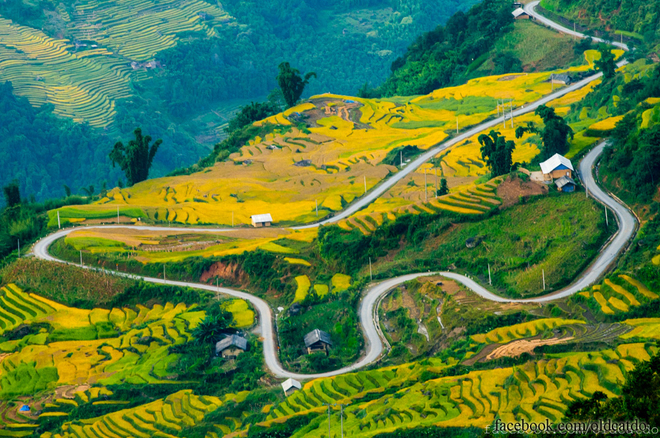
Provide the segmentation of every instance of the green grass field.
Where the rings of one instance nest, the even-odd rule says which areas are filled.
[[[413,272],[419,270],[418,266],[428,266],[426,260],[434,261],[434,266],[444,269],[453,264],[458,268],[480,277],[484,283],[488,283],[488,264],[490,264],[493,283],[501,292],[516,296],[531,296],[543,293],[541,270],[545,270],[546,288],[551,291],[569,283],[595,255],[602,242],[615,228],[605,229],[604,212],[582,194],[543,197],[504,210],[490,217],[478,221],[459,223],[448,228],[441,226],[441,221],[429,229],[429,236],[421,244],[403,249],[387,260],[375,264],[374,273]],[[466,248],[466,240],[473,237],[480,242],[475,248]]]

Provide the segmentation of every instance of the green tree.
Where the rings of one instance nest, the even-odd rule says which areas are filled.
[[[218,306],[216,306],[213,310],[208,313],[206,317],[193,331],[193,336],[198,343],[203,344],[215,343],[222,339],[227,329],[231,327],[234,323],[233,314]]]
[[[445,195],[449,193],[449,191],[446,178],[442,177],[440,181],[440,185],[438,190],[437,192],[437,196],[441,196]]]
[[[134,132],[135,139],[130,141],[126,147],[122,142],[117,142],[114,146],[109,156],[114,165],[119,165],[126,176],[128,185],[131,186],[147,179],[154,157],[162,143],[161,139],[155,141],[151,147],[149,145],[152,139],[149,135],[143,137],[141,128],[136,128]]]
[[[19,184],[17,180],[13,180],[13,181],[3,187],[4,195],[7,207],[11,208],[20,204],[21,202],[21,197],[20,193]]]
[[[497,131],[492,131],[487,135],[483,134],[478,137],[478,140],[481,145],[481,151],[482,157],[491,170],[491,176],[494,177],[509,173],[512,166],[512,153],[515,148],[515,144],[512,140],[508,140]]]
[[[555,153],[564,154],[568,151],[570,146],[567,138],[573,139],[574,135],[572,128],[568,125],[564,119],[556,114],[554,109],[541,104],[534,113],[540,117],[544,123],[544,129],[539,129],[534,122],[527,122],[525,126],[519,126],[515,132],[516,138],[520,138],[526,133],[531,133],[540,134],[543,144],[543,149],[541,154],[541,158],[545,159],[554,155]]]
[[[615,55],[606,45],[602,45],[598,48],[601,55],[600,59],[596,60],[594,64],[597,70],[601,71],[605,80],[610,79],[614,77],[616,73],[617,66],[615,60]]]
[[[278,66],[279,72],[276,78],[285,100],[289,108],[295,106],[303,92],[311,77],[317,78],[316,73],[310,72],[301,77],[299,70],[292,68],[288,62],[283,62]]]
[[[230,121],[226,130],[229,134],[251,124],[256,121],[262,120],[277,113],[279,110],[276,105],[270,102],[251,102],[251,103],[240,108],[240,110],[232,120]]]

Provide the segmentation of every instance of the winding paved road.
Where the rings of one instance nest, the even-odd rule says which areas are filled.
[[[581,275],[574,283],[564,289],[531,299],[511,300],[494,294],[470,278],[451,272],[431,272],[410,274],[386,280],[369,286],[360,304],[359,317],[366,344],[366,353],[355,363],[347,367],[327,373],[311,374],[299,374],[285,370],[281,365],[278,358],[272,311],[267,302],[251,294],[228,288],[216,287],[205,284],[174,281],[148,277],[138,277],[129,274],[111,271],[107,272],[126,277],[140,278],[147,282],[196,288],[244,299],[250,302],[258,312],[261,325],[265,362],[272,373],[278,378],[312,379],[332,376],[354,371],[376,361],[383,353],[383,345],[376,320],[376,304],[381,297],[394,287],[400,284],[422,276],[441,275],[459,282],[485,299],[500,302],[545,302],[566,297],[596,282],[623,250],[634,234],[637,220],[627,209],[600,189],[593,178],[592,169],[606,144],[604,141],[587,154],[580,163],[579,172],[583,182],[592,196],[613,210],[619,224],[619,231],[601,252],[599,256]],[[500,118],[481,124],[460,135],[429,150],[379,186],[341,213],[318,223],[300,226],[293,229],[311,228],[341,220],[367,206],[395,184],[439,152],[476,134],[502,123]],[[52,243],[78,229],[72,228],[56,232],[38,241],[31,250],[37,258],[54,262],[69,263],[51,256],[48,250]],[[515,111],[514,117],[534,110],[539,106],[578,89],[599,78],[602,74],[596,74]],[[548,25],[565,33],[573,32],[537,14],[533,9],[540,2],[533,2],[525,7],[529,14]],[[168,230],[179,231],[183,228],[145,226],[130,226],[130,229],[163,231]],[[188,231],[211,232],[229,232],[232,228],[184,228]],[[84,229],[103,228],[126,228],[120,225],[112,226],[89,226]]]
[[[534,1],[525,5],[524,9],[527,13],[535,18],[535,20],[562,33],[581,38],[587,38],[587,36],[579,32],[574,31],[563,26],[543,16],[536,12],[536,8],[540,3],[540,1]],[[593,41],[609,44],[627,51],[629,49],[627,45],[619,42],[611,41],[606,41],[597,37],[591,37]]]

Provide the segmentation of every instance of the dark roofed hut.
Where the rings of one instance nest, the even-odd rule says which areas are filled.
[[[247,341],[244,337],[237,335],[231,335],[226,337],[220,341],[216,343],[216,355],[221,356],[225,358],[234,358],[240,354],[247,350]]]
[[[322,351],[327,353],[328,349],[332,346],[331,338],[329,334],[319,329],[316,329],[305,335],[304,340],[308,355],[312,353]]]
[[[559,191],[568,193],[573,192],[575,191],[576,185],[575,181],[571,178],[567,176],[562,176],[562,177],[556,180],[555,183]]]

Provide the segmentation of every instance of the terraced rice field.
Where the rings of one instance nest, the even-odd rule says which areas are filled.
[[[584,324],[585,321],[556,318],[546,318],[495,329],[485,334],[472,335],[471,338],[475,341],[481,343],[506,343],[516,339],[528,337],[534,337],[547,331],[551,331],[559,326],[577,324]]]
[[[87,122],[96,127],[105,127],[113,122],[115,114],[115,101],[131,96],[130,83],[130,68],[128,64],[113,56],[106,49],[99,49],[94,52],[76,53],[69,40],[56,40],[35,29],[18,25],[9,20],[0,17],[0,81],[11,81],[17,94],[27,97],[32,105],[39,106],[46,104],[54,104],[54,113],[82,122]]]
[[[191,32],[210,37],[216,36],[216,28],[234,21],[220,6],[199,0],[121,0],[114,2],[101,2],[90,0],[69,5],[59,4],[57,14],[71,40],[52,38],[36,29],[19,25],[0,16],[0,81],[11,81],[17,94],[27,97],[33,106],[53,104],[55,113],[79,122],[87,122],[96,127],[106,127],[113,123],[116,112],[115,107],[117,100],[131,96],[131,82],[140,80],[148,76],[143,67],[132,68],[131,61],[153,61],[158,52],[175,46],[183,35]]]
[[[257,136],[226,162],[217,163],[212,168],[190,175],[149,180],[128,189],[114,189],[99,204],[112,208],[116,205],[138,207],[152,220],[160,222],[232,224],[249,224],[252,214],[271,213],[276,224],[285,225],[294,222],[311,222],[339,211],[382,180],[399,165],[382,164],[388,153],[404,144],[426,150],[444,140],[455,131],[456,117],[462,129],[497,114],[497,98],[512,98],[516,107],[535,100],[551,91],[547,73],[508,76],[498,76],[476,79],[462,86],[439,90],[425,96],[378,100],[326,94],[312,97],[308,102],[262,122],[282,125],[281,129],[262,138]],[[304,120],[310,125],[309,134],[292,127],[292,121]],[[532,157],[538,149],[525,146],[519,150]],[[90,206],[79,206],[79,217],[84,217]],[[458,204],[452,210],[474,210]],[[468,158],[478,163],[479,153]]]
[[[601,312],[608,315],[626,313],[632,308],[659,298],[658,294],[650,290],[642,283],[627,275],[623,274],[610,279],[605,279],[601,284],[593,286],[590,291],[581,292],[580,295],[590,301],[594,302],[593,306]]]
[[[234,327],[239,328],[246,328],[254,325],[255,319],[255,314],[246,301],[241,299],[234,299],[223,303],[223,308],[232,314],[235,322]]]
[[[102,2],[94,0],[76,2],[68,16],[67,28],[78,40],[93,41],[98,45],[107,48],[128,60],[149,61],[160,51],[175,46],[183,32],[195,32],[211,37],[216,35],[215,26],[219,26],[232,20],[219,4],[212,4],[198,0],[183,1],[179,0],[152,1],[148,0],[121,0],[114,2]]]
[[[345,411],[344,428],[348,436],[367,437],[401,427],[411,427],[435,424],[445,426],[463,426],[472,425],[484,427],[491,423],[496,415],[506,422],[519,421],[523,418],[528,421],[561,420],[568,402],[587,397],[599,390],[613,397],[617,394],[626,374],[638,360],[646,360],[657,348],[649,344],[625,344],[614,349],[593,353],[567,353],[516,367],[472,372],[466,375],[417,382],[413,365],[346,375],[328,379],[315,380],[271,409],[268,422],[313,411],[322,412],[327,402],[351,404]],[[377,392],[400,385],[402,389],[372,401],[358,401],[368,392]],[[306,436],[320,437],[327,429],[327,421],[324,416],[321,424]],[[334,425],[338,422],[335,414]]]
[[[371,233],[386,220],[394,220],[399,216],[405,214],[436,213],[445,211],[458,214],[477,215],[484,214],[501,205],[501,200],[497,197],[496,190],[502,179],[497,178],[484,184],[472,185],[444,196],[436,197],[434,186],[428,187],[426,195],[421,191],[419,195],[420,199],[412,203],[393,197],[381,198],[361,212],[341,221],[337,225],[347,230],[356,229],[365,234]]]
[[[341,291],[345,290],[349,288],[351,284],[351,277],[347,275],[338,273],[333,275],[331,279],[331,283],[333,291]]]
[[[156,436],[161,437],[176,437],[183,428],[192,426],[203,419],[204,415],[215,410],[227,402],[241,402],[248,393],[229,394],[221,398],[208,396],[195,396],[191,390],[183,390],[170,395],[165,398],[135,408],[120,410],[94,419],[63,423],[61,434],[45,433],[41,438],[102,438],[133,437],[144,438]],[[218,425],[218,431],[222,432],[223,427],[229,428],[225,425]],[[226,419],[228,424],[234,424],[234,419]]]
[[[33,294],[27,294],[11,284],[2,289],[0,300],[2,307],[0,314],[0,334],[23,323],[48,322],[53,330],[50,334],[43,331],[15,341],[7,341],[0,344],[0,351],[10,354],[0,362],[0,394],[7,395],[29,394],[47,387],[79,384],[90,381],[106,385],[121,383],[165,383],[169,375],[168,366],[178,357],[169,353],[170,346],[185,343],[192,339],[190,332],[205,316],[204,312],[181,304],[156,305],[151,308],[138,305],[137,312],[129,308],[83,310],[64,306]]]
[[[639,319],[632,319],[623,321],[623,323],[635,328],[631,331],[619,337],[624,338],[622,339],[640,338],[660,339],[660,318],[641,318]]]
[[[176,261],[195,256],[223,256],[261,249],[285,256],[297,253],[295,249],[273,242],[284,238],[295,241],[311,242],[316,236],[317,230],[295,230],[270,228],[252,229],[243,229],[227,232],[196,234],[198,240],[184,241],[185,237],[191,234],[184,229],[177,231],[169,230],[165,232],[133,229],[119,230],[98,228],[94,229],[81,228],[69,234],[64,240],[66,244],[74,248],[95,254],[102,253],[113,253],[118,256],[124,255],[131,256],[144,263]],[[292,260],[295,264],[310,265],[306,260],[289,257],[284,257],[287,261]]]
[[[307,275],[296,276],[295,279],[297,287],[295,294],[294,302],[298,302],[304,300],[307,295],[311,285],[310,280]]]

